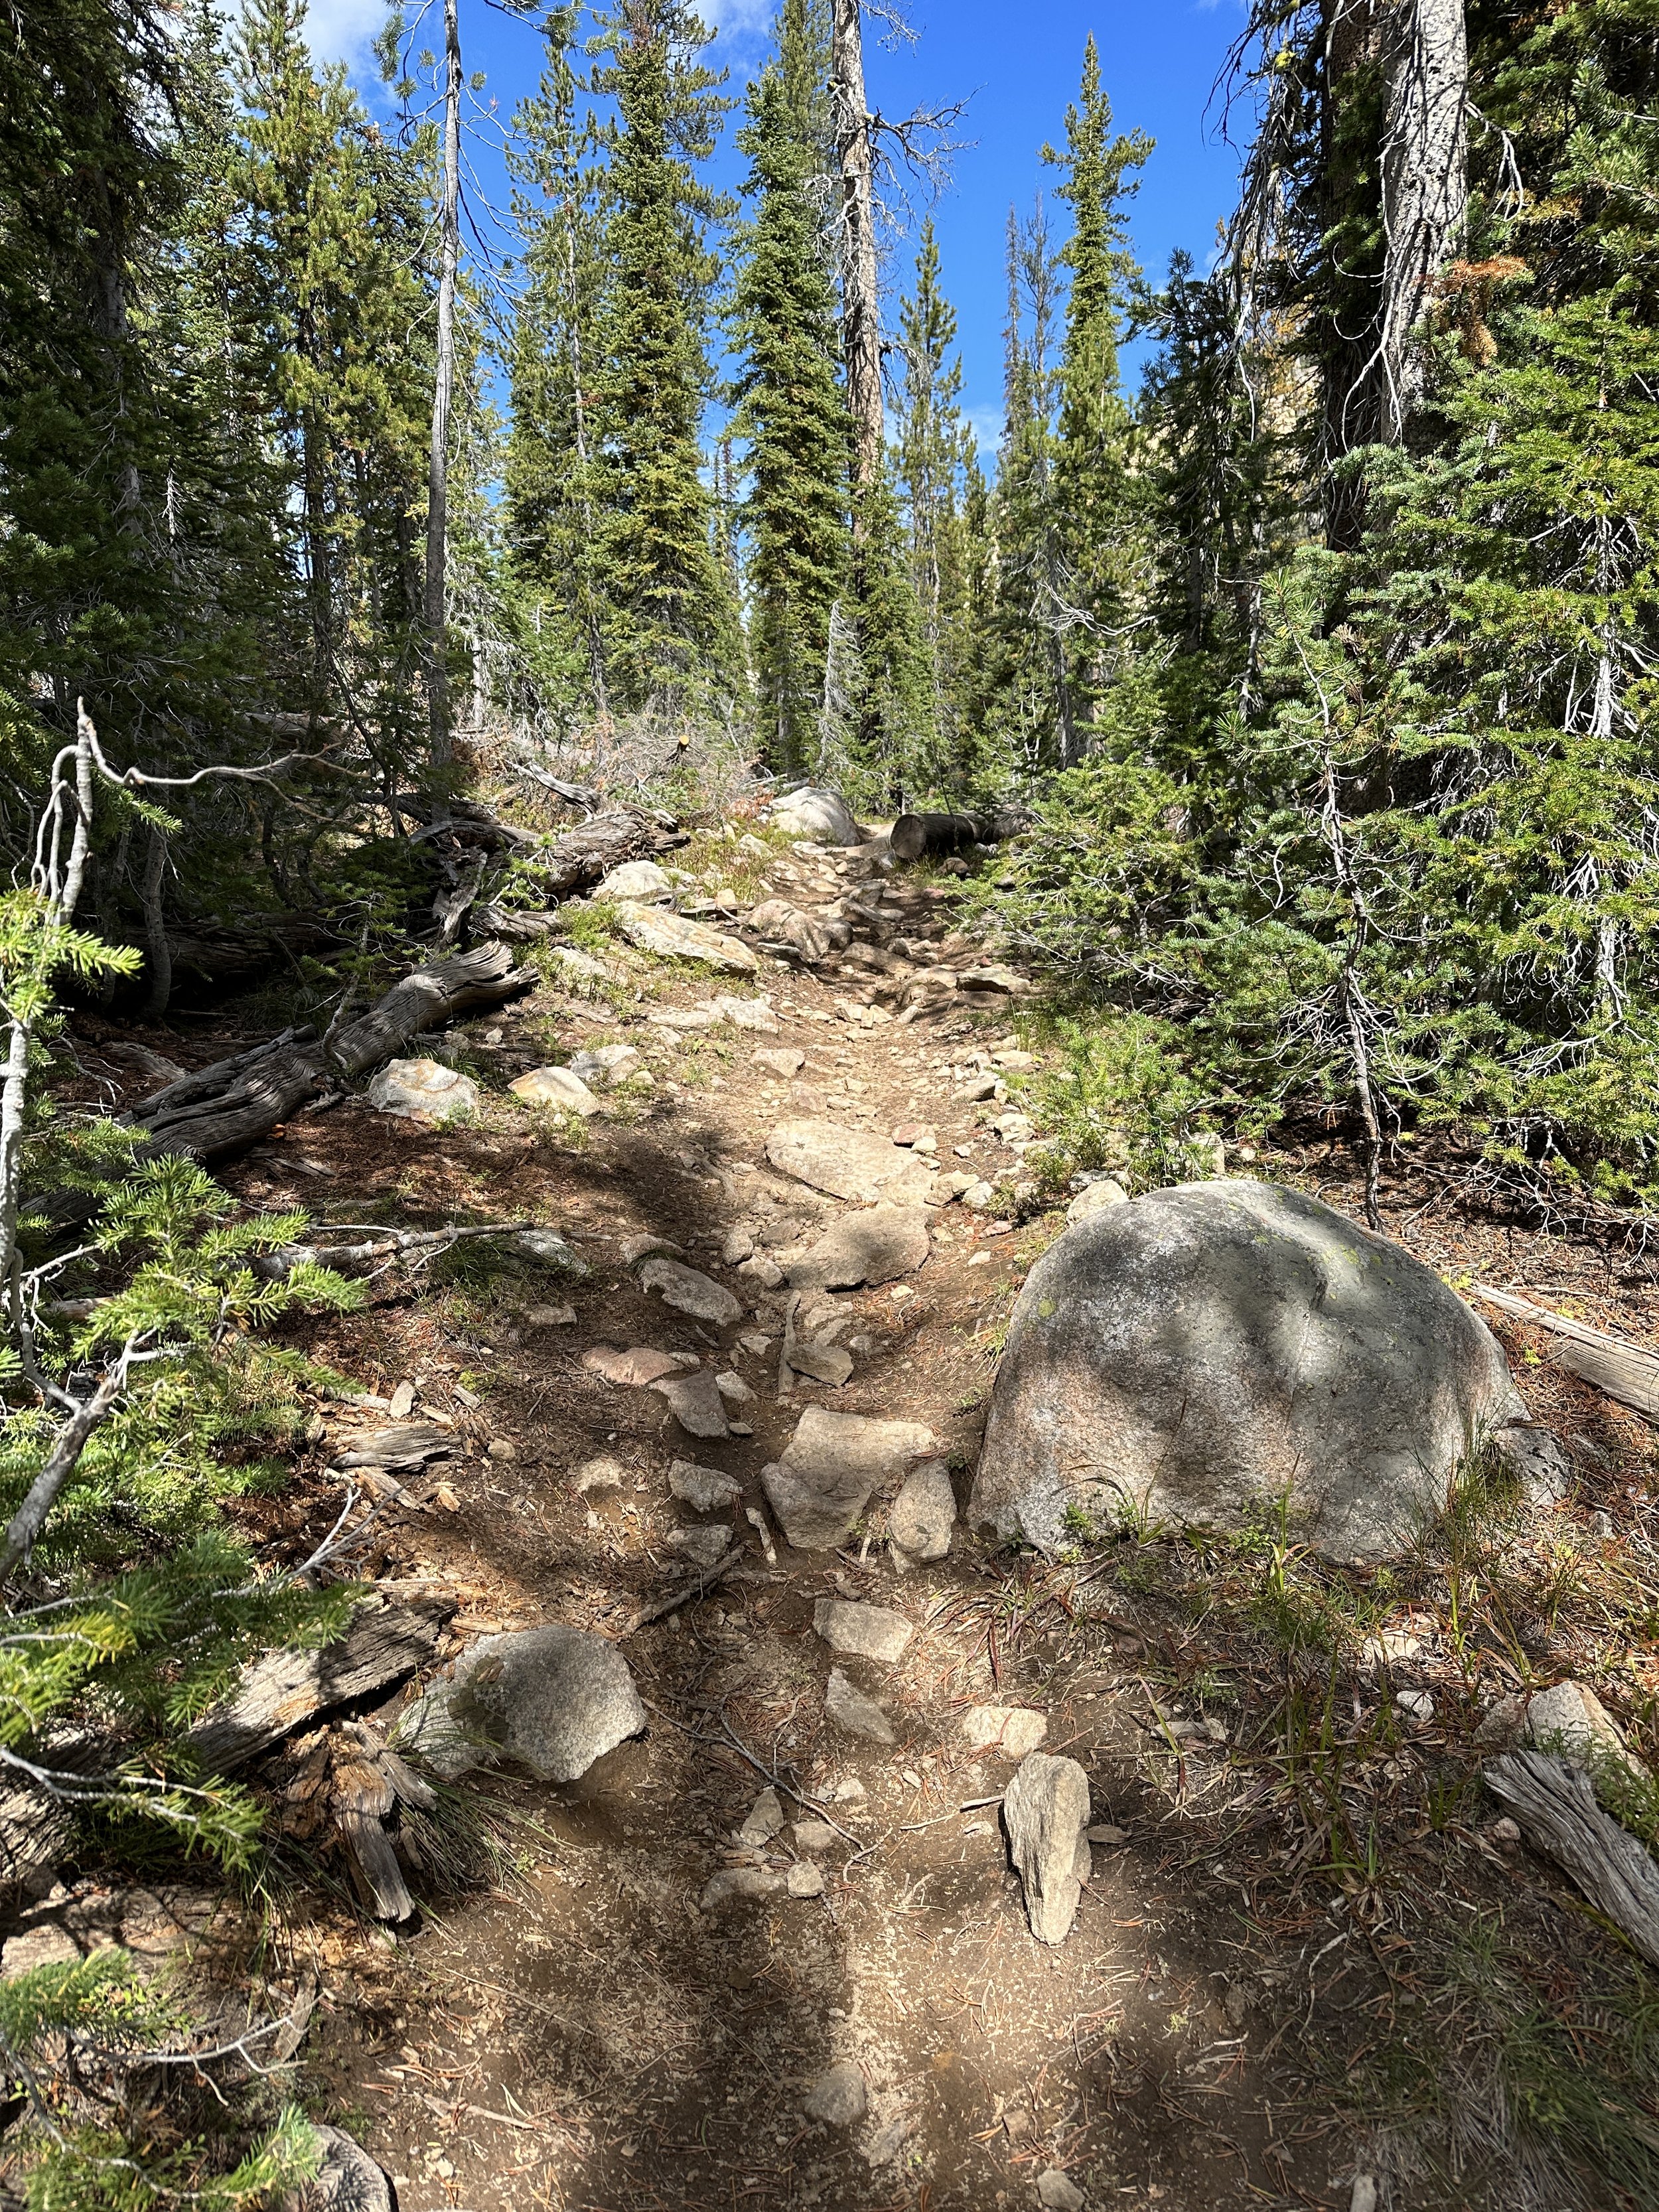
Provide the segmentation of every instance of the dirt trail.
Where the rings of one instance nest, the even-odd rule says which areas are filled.
[[[847,1210],[768,1165],[768,1132],[807,1115],[878,1133],[931,1123],[943,1169],[996,1179],[1016,1164],[981,1092],[1016,1042],[995,1010],[873,1026],[841,973],[766,969],[776,1030],[665,1026],[726,988],[658,968],[622,1009],[547,996],[488,1027],[508,1068],[588,1042],[637,1043],[655,1078],[643,1103],[613,1099],[576,1142],[500,1112],[481,1127],[441,1133],[352,1108],[302,1121],[235,1178],[250,1197],[314,1194],[320,1170],[341,1195],[450,1208],[460,1199],[557,1224],[587,1260],[585,1280],[387,1299],[320,1346],[372,1390],[401,1383],[467,1440],[447,1495],[421,1515],[393,1515],[372,1570],[389,1589],[448,1588],[459,1600],[452,1651],[483,1634],[556,1619],[611,1632],[685,1572],[670,1536],[697,1517],[669,1494],[669,1462],[683,1457],[737,1476],[744,1565],[718,1589],[624,1642],[652,1725],[569,1788],[493,1784],[520,1812],[516,1869],[494,1890],[441,1903],[397,1942],[322,1912],[296,1940],[322,1961],[326,1991],[307,2082],[311,2106],[356,2130],[394,2176],[404,2212],[453,2207],[917,2209],[1156,2203],[1166,2212],[1234,2205],[1346,2205],[1364,2142],[1340,2085],[1389,2007],[1387,1911],[1365,1916],[1327,1875],[1290,1892],[1313,1859],[1273,1803],[1222,1832],[1209,1815],[1233,1800],[1229,1697],[1178,1661],[1204,1601],[1174,1595],[1159,1545],[1130,1546],[1084,1567],[993,1555],[957,1528],[948,1559],[899,1573],[883,1536],[890,1484],[839,1553],[790,1549],[758,1481],[810,1405],[927,1423],[964,1501],[1000,1332],[1025,1269],[1060,1220],[1013,1229],[953,1203],[934,1209],[927,1263],[894,1285],[806,1295],[802,1314],[854,1353],[847,1383],[778,1385],[786,1291],[726,1255],[781,1249]],[[998,1819],[1012,1759],[970,1746],[964,1716],[984,1705],[1030,1710],[1089,1773],[1098,1842],[1075,1929],[1057,1950],[1032,1940]],[[754,1399],[731,1409],[753,1433],[690,1440],[651,1389],[611,1386],[581,1361],[599,1344],[678,1349],[742,1377]],[[742,1320],[716,1330],[642,1292],[623,1255],[641,1237],[661,1237],[742,1298]],[[902,1612],[917,1631],[896,1665],[836,1660],[812,1628],[816,1599],[863,1597]],[[818,1866],[823,1894],[697,1902],[720,1869]],[[844,1732],[823,1710],[833,1662],[891,1716],[892,1749]],[[807,2116],[811,2085],[841,2061],[859,2069],[866,2109],[845,2125]],[[771,887],[819,909],[846,887],[833,861],[793,859]],[[759,1791],[775,1781],[800,1820],[756,1850],[734,1840]],[[921,885],[872,938],[949,926]],[[620,1486],[578,1490],[574,1473],[600,1455],[620,1463]],[[805,1057],[793,1081],[752,1055],[792,1048]],[[352,1417],[332,1415],[317,1460],[339,1455]],[[776,1552],[772,1563],[743,1508],[758,1509]],[[1480,1863],[1455,1880],[1508,1882]]]

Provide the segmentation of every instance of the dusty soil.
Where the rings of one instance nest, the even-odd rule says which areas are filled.
[[[406,1382],[458,1438],[441,1494],[378,1520],[362,1570],[387,1589],[452,1592],[451,1653],[481,1635],[557,1619],[614,1633],[688,1571],[665,1540],[692,1516],[666,1489],[673,1457],[728,1469],[765,1521],[776,1564],[738,1508],[744,1565],[707,1596],[623,1640],[652,1725],[567,1789],[503,1779],[484,1786],[506,1846],[488,1888],[427,1895],[419,1924],[394,1936],[369,1925],[298,1851],[302,1887],[283,1903],[279,1946],[318,1965],[325,1990],[299,2085],[310,2109],[354,2130],[388,2169],[405,2212],[453,2208],[982,2208],[1038,2204],[1038,2178],[1061,2170],[1092,2207],[1348,2206],[1355,2174],[1394,2175],[1418,2206],[1487,2203],[1479,2159],[1455,2174],[1402,2124],[1379,2130],[1378,2064],[1449,2033],[1432,1966],[1459,1925],[1481,1919],[1536,1968],[1540,2001],[1571,2020],[1618,1948],[1550,1868],[1495,1839],[1468,1751],[1483,1709],[1534,1659],[1553,1675],[1607,1659],[1607,1636],[1565,1607],[1468,1648],[1454,1637],[1448,1583],[1428,1569],[1370,1595],[1419,1645],[1388,1682],[1355,1677],[1261,1625],[1261,1562],[1133,1540],[1058,1566],[956,1536],[948,1559],[899,1575],[884,1539],[884,1499],[842,1553],[792,1552],[768,1511],[757,1477],[811,1403],[928,1423],[964,1497],[1002,1328],[1026,1267],[1062,1226],[1057,1212],[1014,1227],[946,1206],[927,1265],[896,1287],[823,1295],[856,1360],[847,1385],[778,1387],[782,1301],[720,1258],[734,1227],[776,1242],[838,1209],[767,1166],[767,1131],[806,1111],[875,1131],[933,1123],[942,1164],[1000,1178],[1013,1159],[967,1093],[1018,1040],[996,1010],[869,1026],[848,975],[767,968],[777,1035],[721,1026],[673,1042],[653,1017],[745,986],[634,963],[616,1005],[554,991],[469,1027],[473,1064],[509,1072],[593,1042],[639,1042],[655,1085],[575,1131],[530,1115],[496,1090],[479,1125],[442,1133],[348,1103],[300,1119],[226,1179],[252,1204],[303,1203],[337,1218],[538,1220],[562,1229],[588,1262],[587,1277],[490,1277],[465,1266],[381,1283],[367,1313],[302,1334],[307,1348],[374,1395]],[[1033,1708],[1089,1774],[1099,1843],[1074,1931],[1054,1951],[1030,1936],[996,1804],[1012,1762],[965,1747],[962,1716],[982,1703]],[[1584,1317],[1646,1331],[1645,1289],[1589,1247],[1515,1240],[1403,1179],[1389,1191],[1389,1227],[1446,1273],[1572,1292]],[[1651,1514],[1644,1432],[1510,1337],[1538,1401],[1577,1453],[1583,1487],[1562,1523],[1588,1552],[1602,1511],[1631,1558]],[[732,1834],[769,1782],[835,1824],[822,1895],[698,1908],[710,1875],[745,1858]],[[606,1385],[580,1361],[599,1343],[712,1352],[752,1389],[751,1436],[694,1443],[653,1392]],[[896,1668],[843,1662],[895,1721],[894,1750],[841,1733],[823,1710],[830,1656],[811,1626],[821,1595],[866,1596],[906,1613],[918,1632]],[[332,1463],[374,1413],[320,1397],[320,1431],[290,1491],[240,1509],[270,1553],[316,1542],[344,1495]],[[720,1334],[641,1293],[622,1255],[647,1231],[739,1293],[743,1320]],[[1262,1165],[1357,1212],[1347,1152],[1317,1139]],[[827,2066],[850,2058],[867,2082],[866,2117],[842,2129],[806,2118],[803,2099]],[[623,1462],[622,1488],[579,1492],[572,1474],[600,1453]],[[1650,1646],[1631,1638],[1626,1716],[1655,1687]],[[794,860],[791,896],[832,897],[833,865]],[[806,1055],[793,1085],[750,1057],[784,1044]],[[1435,1717],[1409,1723],[1392,1692],[1431,1686]],[[526,1316],[569,1300],[574,1321],[542,1326]]]

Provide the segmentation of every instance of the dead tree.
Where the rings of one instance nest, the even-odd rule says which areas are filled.
[[[854,479],[860,492],[874,481],[879,471],[884,442],[876,238],[874,227],[872,119],[867,106],[863,63],[860,0],[833,0],[831,64],[835,140],[841,187],[841,260],[843,337],[848,398],[855,434]]]
[[[1399,443],[1422,392],[1425,364],[1419,326],[1442,269],[1461,246],[1467,212],[1468,64],[1463,0],[1400,0],[1390,28],[1382,161],[1383,211],[1386,244],[1379,356],[1382,432],[1390,443]]]
[[[457,0],[445,0],[445,91],[442,137],[442,173],[440,216],[440,276],[436,320],[436,361],[431,428],[423,611],[428,655],[429,757],[434,768],[446,763],[449,756],[447,633],[447,483],[449,425],[454,374],[454,307],[459,258],[459,113],[461,87],[461,61]]]

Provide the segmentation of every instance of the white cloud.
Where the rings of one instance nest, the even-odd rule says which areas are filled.
[[[319,64],[343,61],[355,70],[371,63],[373,42],[384,26],[387,13],[386,0],[309,0],[305,31],[314,61]]]
[[[769,32],[776,11],[776,0],[702,0],[697,10],[703,21],[722,38]]]
[[[969,406],[963,410],[966,422],[973,430],[982,464],[988,464],[996,453],[1004,426],[1003,409],[998,405]]]

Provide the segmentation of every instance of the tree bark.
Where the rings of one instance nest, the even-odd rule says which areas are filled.
[[[428,657],[429,759],[434,769],[447,764],[450,751],[449,709],[447,658],[447,477],[450,418],[454,372],[454,307],[459,259],[459,150],[461,62],[457,0],[445,0],[446,67],[440,219],[441,262],[437,308],[436,357],[430,443],[424,609]]]
[[[862,56],[860,0],[834,0],[831,58],[836,141],[842,185],[841,247],[844,346],[848,404],[854,427],[854,484],[866,490],[879,473],[884,440],[876,247],[873,219],[873,168],[872,119],[867,108]]]
[[[1468,64],[1463,0],[1401,0],[1393,23],[1385,118],[1382,172],[1386,246],[1381,353],[1382,433],[1388,442],[1399,444],[1422,394],[1425,365],[1421,340],[1414,335],[1441,269],[1461,245],[1467,212]]]
[[[971,844],[998,842],[1030,825],[1032,817],[1024,810],[1011,809],[988,812],[968,813],[922,812],[902,814],[895,820],[890,836],[890,848],[899,860],[911,863],[928,854],[955,853]]]
[[[151,825],[142,889],[147,973],[149,985],[144,1011],[147,1019],[159,1019],[166,1012],[170,998],[172,984],[172,956],[165,925],[163,885],[167,854],[167,838],[162,830]]]

